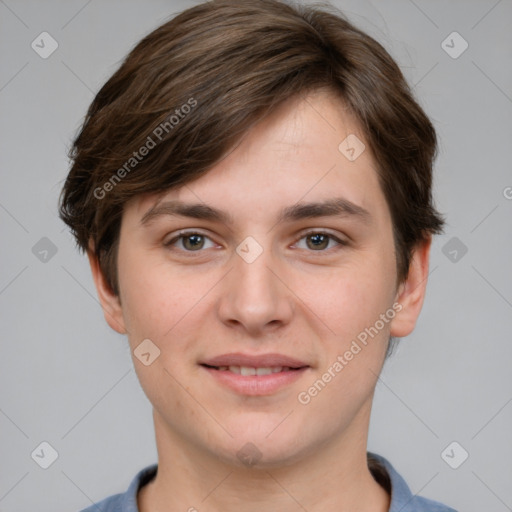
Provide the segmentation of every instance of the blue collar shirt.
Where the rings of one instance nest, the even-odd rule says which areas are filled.
[[[457,512],[456,510],[436,501],[413,495],[405,481],[397,472],[389,462],[388,460],[381,456],[373,453],[368,453],[369,457],[373,458],[384,469],[389,479],[391,498],[389,512]],[[82,512],[139,512],[137,501],[137,495],[140,488],[155,477],[158,465],[154,464],[141,470],[134,478],[130,484],[126,492],[111,496],[81,511]]]

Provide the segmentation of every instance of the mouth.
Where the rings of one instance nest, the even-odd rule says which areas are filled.
[[[213,366],[205,364],[201,365],[207,368],[223,372],[231,372],[231,373],[247,377],[250,376],[262,376],[285,372],[296,371],[300,370],[308,366],[298,367],[277,366],[269,367],[261,367],[239,366],[234,365],[226,366]]]
[[[271,353],[255,355],[240,353],[228,353],[200,361],[201,365],[217,369],[221,371],[231,371],[235,373],[249,375],[254,375],[258,373],[246,373],[255,370],[261,370],[263,375],[271,373],[278,373],[284,369],[290,370],[294,370],[309,366],[306,362],[297,359],[283,354]]]
[[[255,356],[237,353],[239,354],[225,354],[199,363],[208,373],[215,383],[236,392],[237,394],[255,396],[266,396],[274,394],[278,391],[287,387],[298,380],[311,366],[294,358],[279,354],[268,354]]]

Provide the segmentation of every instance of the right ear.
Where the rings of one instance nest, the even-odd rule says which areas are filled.
[[[94,250],[94,246],[91,239],[87,253],[93,278],[101,306],[102,307],[105,319],[110,327],[117,332],[121,334],[126,334],[126,329],[120,301],[119,297],[114,293],[107,281],[102,271],[97,257]]]

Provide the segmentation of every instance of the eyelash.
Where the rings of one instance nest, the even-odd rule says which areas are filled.
[[[188,231],[182,231],[175,237],[169,241],[163,244],[164,246],[172,250],[172,246],[178,241],[193,235],[198,235],[204,238],[210,239],[209,236],[197,231],[190,230]],[[340,239],[334,235],[328,232],[319,230],[311,230],[301,234],[300,238],[297,240],[299,241],[309,236],[321,234],[322,235],[327,235],[330,240],[334,240],[339,246],[343,247],[348,245],[348,242],[344,241]],[[196,251],[192,251],[184,249],[179,249],[182,251],[190,254],[199,253],[203,252],[206,249],[199,249]],[[321,249],[317,251],[311,250],[307,251],[313,253],[317,252],[320,253],[324,252],[324,253],[336,248],[336,247],[328,249]]]

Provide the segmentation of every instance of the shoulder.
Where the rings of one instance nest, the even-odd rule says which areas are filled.
[[[434,500],[421,497],[417,496],[413,496],[407,507],[402,510],[402,512],[457,512],[456,510],[444,504]]]
[[[137,494],[140,488],[155,477],[157,470],[157,464],[154,464],[146,467],[137,473],[130,484],[126,492],[113,495],[108,497],[94,504],[79,512],[139,512],[137,501]]]
[[[407,484],[400,474],[395,469],[387,459],[375,453],[368,452],[369,465],[375,477],[376,468],[380,465],[380,470],[386,473],[389,478],[389,485],[391,492],[391,502],[389,512],[457,512],[456,510],[440,502],[415,495],[413,495]]]

